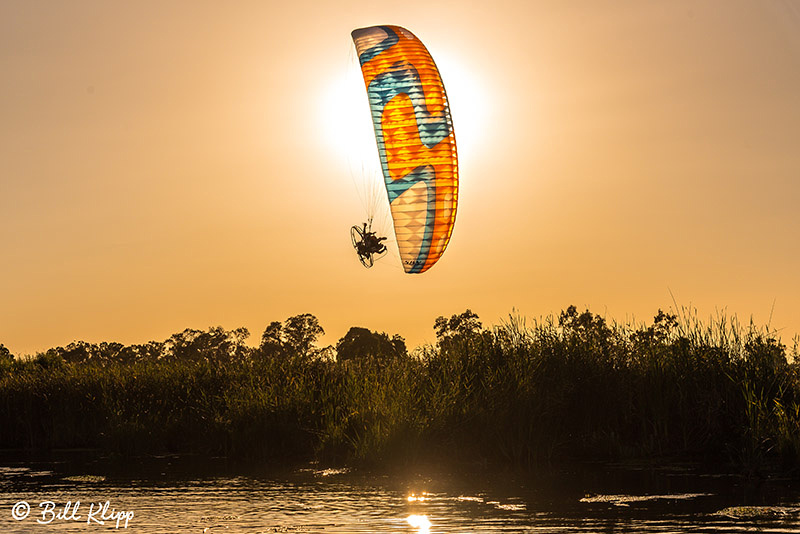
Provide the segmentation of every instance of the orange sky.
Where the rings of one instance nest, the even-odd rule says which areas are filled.
[[[574,303],[614,320],[650,320],[658,309],[691,304],[703,318],[722,310],[779,329],[786,343],[800,330],[800,98],[800,3],[785,1],[384,2],[48,2],[13,0],[0,3],[0,339],[15,354],[32,353],[76,340],[132,343],[163,339],[185,328],[248,327],[254,344],[268,322],[307,312],[318,316],[332,344],[354,325],[404,335],[411,346],[433,340],[433,319],[472,308],[487,324],[497,323],[515,308],[528,317],[548,316]],[[440,67],[450,97],[461,166],[460,208],[450,246],[439,263],[422,276],[407,275],[388,258],[368,272],[359,264],[349,242],[348,228],[365,217],[353,176],[349,139],[357,135],[336,103],[350,59],[350,30],[376,24],[404,25],[423,40]]]

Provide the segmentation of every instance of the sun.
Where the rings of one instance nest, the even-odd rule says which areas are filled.
[[[365,85],[358,60],[353,49],[346,67],[330,81],[321,100],[320,115],[325,143],[353,176],[380,174],[380,166],[372,120],[370,113]],[[471,161],[483,146],[489,109],[489,103],[480,80],[454,55],[446,52],[438,53],[431,51],[445,86],[454,127],[459,161]]]
[[[380,165],[373,125],[368,103],[366,88],[354,50],[352,50],[346,67],[331,81],[322,100],[322,109],[320,115],[323,122],[322,129],[327,145],[347,168],[352,176],[380,173]]]
[[[447,95],[454,127],[459,158],[461,162],[470,161],[481,152],[481,147],[485,146],[490,105],[484,85],[478,76],[464,65],[462,60],[456,55],[447,51],[443,51],[434,55],[434,59],[439,70]]]

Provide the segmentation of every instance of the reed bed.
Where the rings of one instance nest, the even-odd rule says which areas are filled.
[[[52,350],[28,360],[0,359],[0,448],[33,449],[91,447],[122,456],[170,452],[222,455],[241,459],[320,460],[327,462],[376,464],[442,457],[529,466],[572,460],[666,459],[723,462],[751,471],[800,468],[800,374],[796,360],[797,344],[790,352],[772,332],[723,317],[703,322],[691,313],[658,314],[650,325],[608,324],[602,317],[570,307],[558,316],[530,322],[517,315],[488,330],[470,312],[437,321],[437,344],[401,354],[373,354],[337,361],[334,350],[309,349],[308,338],[297,351],[289,344],[246,348],[241,330],[234,335],[217,329],[230,342],[220,351],[170,353],[168,344],[134,352],[136,357],[87,358],[76,362],[65,361],[65,350]]]

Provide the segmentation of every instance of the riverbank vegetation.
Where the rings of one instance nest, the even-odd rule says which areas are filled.
[[[602,317],[571,306],[557,316],[529,324],[517,314],[489,329],[470,311],[435,321],[436,344],[408,351],[403,338],[353,327],[335,346],[320,348],[315,345],[323,331],[314,315],[304,314],[267,325],[258,347],[247,346],[248,330],[186,330],[164,341],[137,345],[73,343],[26,359],[15,358],[0,344],[0,449],[95,448],[120,456],[161,453],[194,453],[246,459],[304,460],[376,464],[441,457],[529,466],[568,460],[621,460],[657,458],[727,463],[749,471],[778,466],[796,470],[800,467],[800,369],[795,359],[797,346],[789,350],[773,333],[723,318],[703,323],[691,314],[657,313],[652,323],[637,326],[610,324]]]

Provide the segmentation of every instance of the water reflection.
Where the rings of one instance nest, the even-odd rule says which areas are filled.
[[[637,486],[629,481],[615,482],[604,476],[574,481],[558,489],[555,484],[509,483],[500,477],[431,475],[368,475],[339,470],[307,468],[271,477],[213,476],[192,477],[156,474],[121,474],[96,470],[65,472],[58,466],[27,467],[17,463],[0,469],[0,533],[27,534],[33,531],[67,533],[99,532],[98,527],[85,524],[85,514],[92,503],[108,502],[118,510],[135,512],[128,531],[144,534],[204,533],[255,534],[286,532],[332,534],[387,533],[444,534],[470,532],[578,533],[599,532],[627,533],[728,532],[755,530],[774,532],[800,532],[800,489],[789,484],[760,495],[756,500],[771,509],[744,506],[742,489],[735,480],[721,481],[700,477],[660,478],[649,482],[652,487]],[[40,502],[53,501],[60,507],[80,500],[84,522],[59,521],[42,528],[33,520]],[[10,518],[13,505],[24,500],[30,504],[32,517],[17,521]]]
[[[411,514],[413,515],[408,516],[407,521],[411,527],[417,529],[418,534],[426,534],[430,532],[431,523],[427,516],[423,515]]]

